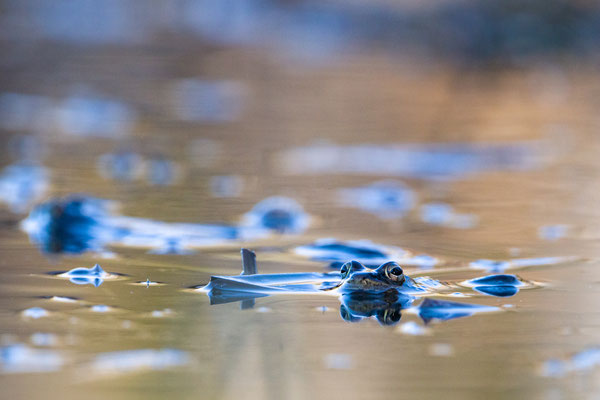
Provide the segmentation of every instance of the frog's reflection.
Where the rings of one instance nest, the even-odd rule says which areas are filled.
[[[342,319],[348,322],[359,322],[366,318],[370,318],[374,317],[381,325],[390,326],[397,324],[401,319],[402,315],[401,311],[410,307],[415,299],[415,297],[391,291],[376,295],[365,293],[351,293],[340,296],[340,315]]]

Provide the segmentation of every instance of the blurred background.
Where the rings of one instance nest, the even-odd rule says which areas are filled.
[[[581,377],[549,382],[535,371],[545,359],[566,357],[598,343],[600,320],[592,306],[598,300],[597,243],[600,233],[598,203],[600,103],[600,4],[592,1],[541,0],[439,1],[345,0],[145,0],[5,0],[0,2],[0,252],[3,274],[0,283],[2,345],[26,342],[37,332],[54,334],[61,367],[53,374],[0,375],[10,398],[38,398],[50,384],[62,398],[75,398],[83,386],[71,386],[75,370],[96,353],[141,347],[182,349],[194,362],[182,372],[172,371],[149,383],[145,375],[92,383],[92,395],[134,399],[152,388],[151,398],[176,392],[180,397],[235,398],[304,398],[315,390],[322,396],[389,397],[403,390],[414,395],[482,398],[521,395],[546,399],[598,395],[598,385]],[[321,238],[362,239],[410,249],[457,265],[479,259],[505,259],[517,256],[579,256],[589,261],[569,270],[542,270],[526,276],[560,286],[521,296],[525,312],[445,325],[435,337],[405,338],[374,324],[346,325],[335,313],[311,314],[322,303],[265,300],[272,314],[245,314],[236,307],[209,308],[206,299],[181,292],[182,288],[207,282],[209,275],[239,273],[238,246],[189,253],[159,249],[160,256],[126,245],[114,248],[102,266],[144,282],[149,277],[168,284],[157,294],[117,283],[82,288],[46,278],[46,272],[99,263],[98,253],[78,251],[65,258],[63,248],[36,243],[20,230],[19,223],[38,203],[79,193],[120,203],[119,214],[153,221],[237,224],[257,202],[272,195],[293,198],[310,216],[310,227],[299,236],[276,236],[259,243],[266,248],[297,245]],[[112,318],[113,326],[77,310],[60,309],[60,322],[37,326],[18,317],[20,311],[57,292],[98,303],[109,303],[123,311]],[[323,266],[284,253],[270,257],[259,269],[264,272],[321,271]],[[450,342],[456,350],[450,358],[423,357],[430,345]],[[150,321],[146,313],[166,307],[176,310],[177,320]],[[242,326],[253,340],[244,341],[236,333]],[[369,345],[374,339],[385,346],[374,353]]]

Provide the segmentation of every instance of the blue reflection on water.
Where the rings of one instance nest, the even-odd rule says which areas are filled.
[[[44,372],[53,372],[61,369],[65,362],[64,357],[57,351],[45,349],[36,349],[20,343],[6,346],[0,348],[0,371],[4,373],[21,373]]]
[[[538,257],[503,260],[499,260],[481,259],[470,262],[469,267],[473,269],[484,270],[495,273],[503,272],[508,269],[522,268],[527,267],[536,266],[551,265],[569,262],[577,260],[577,257],[563,256],[553,256],[549,257]]]
[[[444,203],[428,203],[421,206],[421,218],[423,221],[432,225],[450,227],[452,228],[465,229],[473,228],[477,224],[478,220],[477,216],[470,214],[465,214],[457,213],[451,205]]]
[[[160,186],[165,186],[173,184],[176,177],[177,167],[175,162],[163,156],[160,155],[149,158],[146,163],[147,174],[147,179],[150,184]]]
[[[336,262],[343,262],[355,260],[365,264],[378,266],[385,262],[405,257],[408,253],[404,250],[399,248],[379,245],[368,240],[345,241],[341,241],[331,238],[317,240],[311,244],[296,247],[294,252],[317,261]]]
[[[237,175],[220,175],[211,177],[209,181],[210,190],[211,194],[215,197],[239,197],[243,189],[244,183],[242,177]]]
[[[282,233],[298,234],[304,232],[307,228],[311,219],[305,212],[300,204],[293,199],[280,196],[274,196],[265,199],[256,204],[251,211],[247,213],[243,216],[242,227],[257,228],[270,230]]]
[[[281,197],[267,198],[256,205],[250,212],[245,215],[243,224],[238,226],[180,223],[168,223],[141,218],[122,216],[111,212],[110,202],[90,197],[71,197],[63,200],[59,199],[53,200],[36,207],[21,224],[22,229],[29,234],[31,241],[39,245],[45,252],[56,253],[79,253],[89,250],[100,252],[108,245],[154,248],[161,252],[166,249],[186,251],[190,248],[224,244],[234,240],[243,240],[263,238],[274,232],[283,233],[301,233],[308,225],[308,216],[299,204],[292,199]]]
[[[336,198],[341,205],[358,208],[376,215],[383,219],[392,219],[401,217],[414,207],[416,195],[407,186],[400,182],[394,181],[379,181],[363,187],[338,189]]]
[[[470,316],[477,313],[499,311],[498,307],[487,306],[474,304],[462,303],[427,298],[418,306],[418,314],[426,324],[433,320],[439,320],[444,321],[452,319]]]
[[[132,182],[140,176],[143,170],[143,160],[141,156],[134,152],[125,150],[114,153],[103,154],[98,160],[98,167],[101,174],[107,178],[125,182]]]
[[[58,122],[62,130],[69,134],[86,137],[96,137],[119,138],[130,133],[137,118],[137,116],[133,109],[129,105],[117,100],[99,97],[95,95],[75,94],[61,101],[56,112]]]
[[[22,316],[28,318],[38,319],[49,315],[49,313],[46,309],[39,307],[32,307],[22,311]]]
[[[569,226],[561,224],[556,225],[547,225],[543,226],[538,229],[538,236],[543,239],[551,241],[554,241],[565,237],[568,232]]]
[[[49,185],[49,175],[47,169],[43,166],[32,163],[18,163],[5,167],[0,173],[0,201],[6,203],[11,211],[17,213],[22,213],[28,210],[31,206],[45,195]]]
[[[526,141],[503,144],[478,144],[466,143],[444,144],[398,144],[382,145],[368,144],[346,145],[322,144],[293,148],[279,154],[277,162],[284,172],[294,174],[342,174],[400,176],[423,179],[438,180],[462,179],[475,174],[498,170],[518,171],[531,169],[542,165],[547,155],[547,143],[543,141]]]
[[[575,354],[571,357],[565,360],[555,359],[548,360],[543,364],[541,372],[543,376],[552,377],[563,377],[569,373],[578,372],[588,372],[600,366],[600,348],[596,347],[591,347]]]
[[[176,82],[173,86],[171,95],[174,105],[174,110],[177,116],[183,120],[188,121],[211,123],[221,123],[233,121],[239,117],[243,107],[243,88],[240,83],[225,81],[208,81],[196,79],[187,79]]]
[[[96,355],[90,365],[90,367],[94,372],[103,373],[129,373],[144,370],[162,370],[188,364],[191,360],[191,356],[187,353],[181,350],[166,348],[161,349],[141,349],[121,351],[109,352]]]
[[[8,2],[5,11],[10,17],[24,18],[29,23],[12,23],[11,37],[42,38],[80,44],[135,44],[151,39],[164,31],[196,35],[204,41],[221,45],[248,45],[273,47],[280,51],[290,51],[307,58],[311,56],[331,58],[349,47],[377,47],[392,52],[404,52],[415,48],[428,55],[445,56],[474,63],[498,60],[519,64],[531,62],[532,57],[568,51],[580,55],[592,54],[599,48],[595,40],[600,30],[600,13],[597,4],[556,0],[519,2],[515,1],[449,2],[432,7],[406,7],[401,4],[394,6],[377,2],[337,2],[258,0],[184,0],[159,5],[153,2],[150,7],[131,0],[57,0],[50,2],[30,0]]]

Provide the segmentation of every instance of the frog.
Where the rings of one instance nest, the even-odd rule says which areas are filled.
[[[355,260],[344,263],[338,272],[317,272],[270,274],[257,274],[255,253],[247,249],[242,249],[243,273],[238,276],[211,276],[209,283],[193,289],[207,294],[212,304],[217,304],[240,301],[247,305],[249,300],[267,296],[287,294],[317,294],[337,297],[340,302],[340,317],[347,322],[357,322],[373,317],[382,325],[393,325],[400,321],[403,310],[408,310],[418,315],[426,323],[435,320],[448,320],[473,315],[480,312],[500,311],[497,307],[428,298],[432,296],[452,295],[466,297],[481,295],[505,297],[507,292],[516,293],[521,287],[533,287],[532,282],[527,282],[513,275],[502,274],[483,277],[455,284],[437,281],[427,277],[412,278],[406,274],[400,264],[394,261],[388,261],[375,268],[370,268]],[[471,294],[464,294],[455,290],[471,288]],[[421,298],[425,299],[415,308],[414,303]]]

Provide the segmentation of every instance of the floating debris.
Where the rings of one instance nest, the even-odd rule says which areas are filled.
[[[554,359],[550,359],[543,364],[541,368],[541,376],[550,377],[556,378],[561,377],[571,373],[582,372],[587,372],[599,366],[600,366],[600,348],[594,347],[582,351],[575,354],[570,358],[566,360]]]
[[[295,253],[316,261],[335,262],[333,261],[343,262],[355,260],[368,265],[378,265],[387,261],[403,259],[408,257],[409,253],[401,248],[385,246],[374,243],[368,240],[341,241],[331,238],[320,239],[311,244],[307,245],[299,246],[294,249]]]
[[[69,280],[73,283],[80,285],[91,284],[97,287],[101,285],[105,280],[110,279],[115,279],[118,275],[110,273],[104,271],[99,264],[95,264],[95,266],[91,268],[79,267],[66,272],[57,274],[57,276],[70,279]]]
[[[49,316],[50,314],[48,311],[40,307],[31,307],[33,308],[26,309],[21,312],[21,315],[25,318],[39,319],[40,318]]]
[[[444,203],[429,203],[421,206],[421,217],[422,221],[432,225],[450,227],[460,229],[469,229],[475,227],[478,222],[477,216],[470,214],[462,214],[456,213],[454,209],[451,205]]]
[[[102,353],[94,357],[90,366],[93,371],[97,373],[114,373],[116,374],[137,372],[147,370],[162,370],[185,365],[191,362],[191,358],[186,352],[179,350],[165,348],[167,349],[143,349]]]
[[[148,287],[153,286],[161,286],[165,284],[161,282],[159,282],[151,281],[148,277],[146,281],[140,281],[133,283],[136,285],[144,286],[148,288]]]
[[[15,213],[21,213],[25,212],[45,195],[49,186],[49,175],[46,168],[36,164],[30,163],[18,163],[5,167],[0,173],[0,202],[6,203],[11,211]]]
[[[14,344],[0,348],[0,371],[4,373],[31,373],[52,372],[60,370],[64,363],[64,358],[60,353],[52,350],[44,349],[38,349],[32,348],[24,344]]]
[[[414,192],[401,182],[395,181],[380,181],[363,187],[338,189],[336,198],[340,204],[344,206],[357,208],[373,214],[385,220],[399,218],[403,216],[414,207],[416,200]]]

